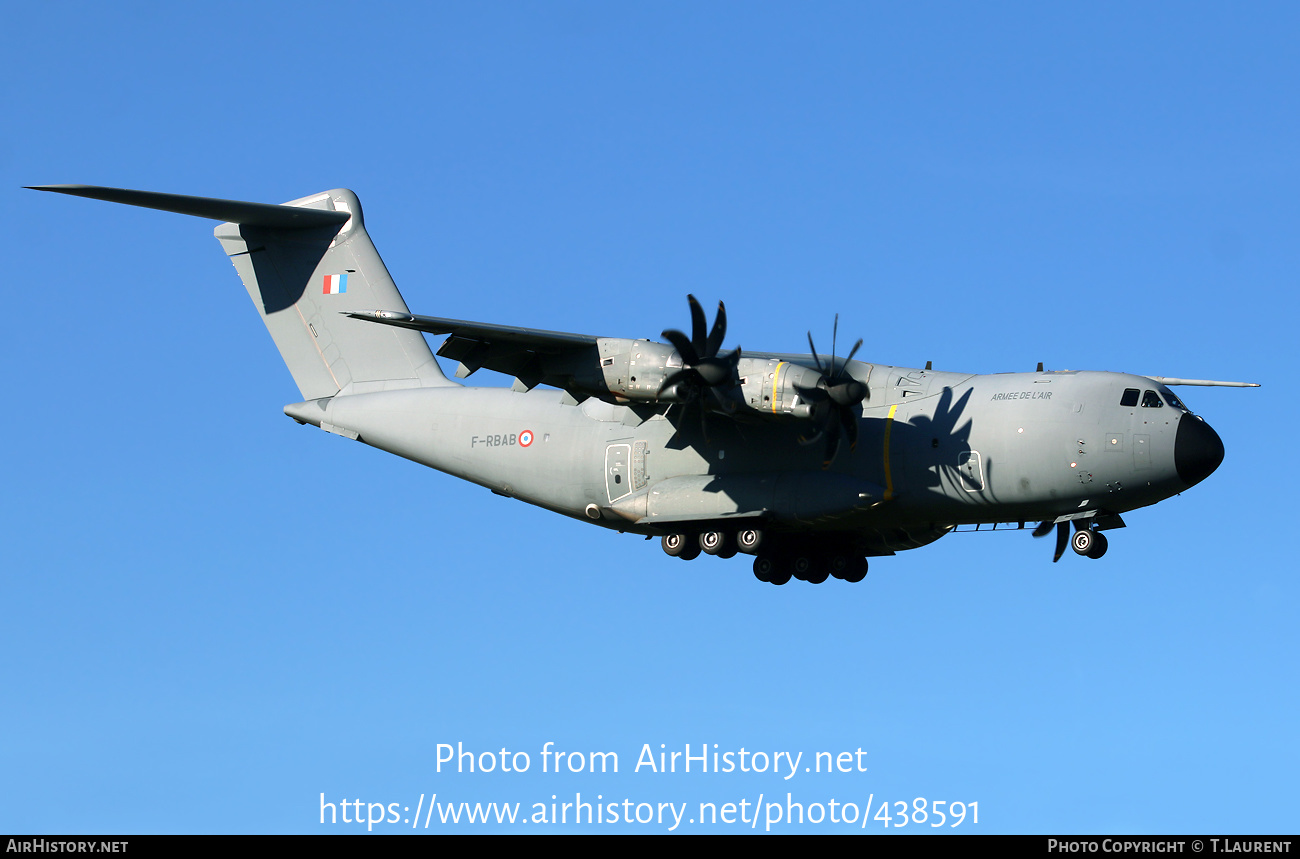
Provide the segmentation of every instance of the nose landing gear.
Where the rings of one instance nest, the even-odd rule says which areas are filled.
[[[1067,544],[1079,555],[1094,559],[1098,559],[1106,553],[1108,546],[1107,538],[1087,519],[1077,519],[1073,521],[1075,532],[1073,536],[1069,536],[1070,520],[1055,522],[1050,520],[1042,522],[1033,532],[1033,537],[1044,537],[1056,530],[1056,545],[1053,562],[1059,561],[1064,553]]]
[[[1089,528],[1083,528],[1075,532],[1071,540],[1071,546],[1075,553],[1093,559],[1098,559],[1104,555],[1108,547],[1108,542],[1104,534]]]

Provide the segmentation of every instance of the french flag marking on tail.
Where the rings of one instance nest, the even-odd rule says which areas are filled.
[[[341,294],[346,293],[348,274],[332,274],[324,276],[323,294]]]

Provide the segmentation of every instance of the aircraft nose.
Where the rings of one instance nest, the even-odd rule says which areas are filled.
[[[1180,479],[1189,486],[1194,485],[1210,475],[1221,464],[1224,454],[1224,446],[1219,436],[1204,420],[1186,413],[1181,416],[1176,435],[1174,450],[1175,466]]]

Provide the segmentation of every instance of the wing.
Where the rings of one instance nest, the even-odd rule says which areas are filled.
[[[598,338],[594,336],[426,316],[390,311],[362,311],[346,313],[353,318],[438,335],[449,335],[436,354],[459,363],[456,377],[464,378],[483,368],[515,377],[528,389],[543,383],[563,388],[569,387],[574,368],[585,362],[596,364]]]
[[[669,343],[593,336],[418,315],[392,310],[348,311],[348,317],[447,337],[436,355],[460,363],[455,375],[462,379],[484,367],[516,378],[514,390],[530,390],[541,383],[563,389],[578,402],[592,396],[613,404],[632,406],[644,420],[646,410],[676,409],[666,412],[678,430],[680,444],[708,444],[708,415],[754,421],[799,419],[810,423],[813,430],[801,434],[804,444],[820,441],[824,446],[823,469],[829,468],[844,440],[850,450],[857,444],[862,403],[869,395],[870,366],[852,360],[861,340],[843,360],[833,358],[824,364],[817,355],[791,356],[719,351],[726,330],[725,309],[721,304],[712,331],[708,330],[703,310],[691,295],[692,336],[672,329],[662,332]]]

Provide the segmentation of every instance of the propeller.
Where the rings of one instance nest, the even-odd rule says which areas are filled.
[[[800,440],[804,444],[810,444],[825,436],[826,442],[822,469],[828,468],[836,455],[842,435],[847,435],[851,452],[855,449],[858,439],[858,422],[854,409],[870,395],[867,386],[848,373],[846,367],[863,343],[862,339],[858,340],[842,363],[837,365],[835,353],[838,328],[838,313],[833,328],[832,353],[829,366],[823,366],[819,358],[810,331],[808,337],[813,359],[822,377],[814,388],[795,385],[796,392],[812,407],[812,419],[818,428],[814,434]]]
[[[736,405],[723,393],[735,385],[741,352],[739,347],[726,354],[718,355],[726,332],[726,319],[725,304],[720,301],[713,326],[706,334],[707,321],[703,310],[694,295],[687,295],[692,319],[692,333],[691,337],[676,329],[664,330],[661,335],[677,350],[683,361],[683,367],[667,376],[659,389],[659,394],[676,385],[685,408],[695,404],[700,410],[701,426],[706,438],[704,395],[709,392],[721,410],[731,413]]]
[[[1054,525],[1057,535],[1053,563],[1059,561],[1069,543],[1069,530],[1070,524],[1067,520]],[[1044,521],[1039,524],[1032,533],[1035,538],[1042,538],[1053,531],[1053,521]]]

